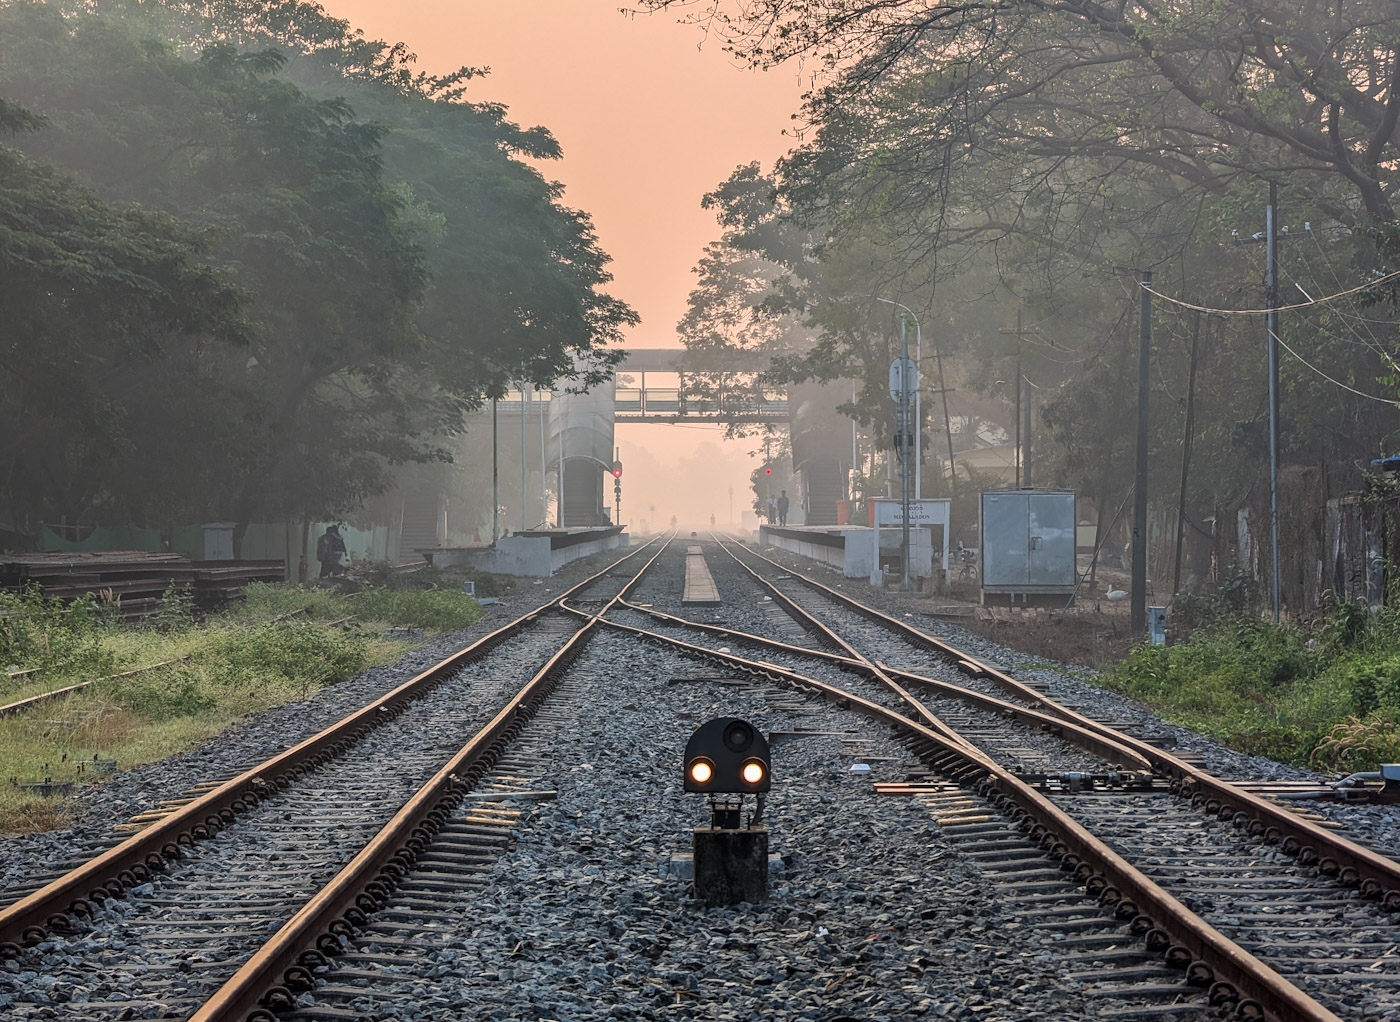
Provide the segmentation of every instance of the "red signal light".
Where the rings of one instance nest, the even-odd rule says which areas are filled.
[[[765,475],[770,475],[771,477],[772,472],[772,468],[766,468],[765,471]]]
[[[611,473],[615,478],[620,478],[622,474],[622,470],[618,468],[614,468]]]

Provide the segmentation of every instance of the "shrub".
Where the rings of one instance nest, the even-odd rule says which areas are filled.
[[[0,668],[33,668],[94,676],[112,673],[114,659],[101,642],[105,627],[99,607],[91,599],[82,599],[68,603],[55,599],[46,599],[37,587],[21,595],[0,591]]]
[[[467,627],[480,618],[483,610],[477,601],[457,590],[404,590],[377,589],[364,591],[354,601],[358,618],[387,622],[394,626],[415,627],[436,631],[450,631]]]
[[[203,658],[213,680],[224,685],[253,684],[282,677],[306,694],[324,685],[339,683],[359,672],[368,662],[367,644],[363,636],[323,628],[311,623],[289,620],[247,629],[228,629],[213,634]]]
[[[175,668],[148,672],[114,681],[110,691],[116,701],[149,721],[166,721],[182,717],[194,716],[212,707],[215,701],[200,688],[196,680],[188,670]]]

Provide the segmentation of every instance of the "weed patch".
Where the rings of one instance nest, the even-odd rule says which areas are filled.
[[[1135,646],[1123,661],[1100,676],[1099,683],[1137,699],[1170,718],[1214,737],[1240,751],[1327,770],[1371,769],[1400,755],[1400,619],[1389,609],[1374,613],[1363,606],[1347,604],[1313,626],[1274,625],[1241,615],[1197,624],[1188,641],[1167,647]]]
[[[93,779],[93,762],[116,761],[118,769],[162,759],[216,735],[249,714],[313,695],[320,688],[342,682],[369,666],[393,661],[411,644],[377,637],[387,626],[410,627],[431,631],[465,628],[481,616],[480,604],[456,590],[373,589],[351,596],[332,589],[252,585],[245,603],[198,625],[181,594],[167,594],[169,611],[140,629],[122,628],[85,602],[66,606],[36,595],[0,597],[0,665],[41,670],[6,688],[3,701],[49,691],[83,680],[97,683],[24,714],[0,720],[0,834],[62,826],[67,811],[62,802],[23,793],[18,784],[48,778],[58,781]]]

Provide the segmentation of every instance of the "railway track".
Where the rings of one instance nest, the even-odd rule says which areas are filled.
[[[241,812],[286,863],[286,884],[269,875],[263,894],[215,913],[200,909],[185,889],[218,882],[199,855],[147,892],[137,871],[117,881],[142,893],[87,910],[134,933],[147,926],[175,949],[155,971],[170,994],[161,1009],[197,1019],[390,1017],[397,1003],[419,997],[452,949],[438,939],[502,882],[501,858],[542,811],[532,808],[577,781],[580,768],[551,755],[592,711],[606,714],[600,730],[653,764],[667,759],[649,736],[620,733],[641,699],[662,699],[645,663],[618,673],[618,662],[645,646],[714,670],[693,680],[757,699],[799,736],[839,733],[801,728],[858,715],[894,736],[897,746],[866,761],[884,772],[876,790],[887,806],[908,805],[990,878],[995,900],[1011,906],[1046,940],[1095,1018],[1198,1018],[1212,1013],[1281,1020],[1400,1017],[1400,866],[1285,806],[1204,773],[1199,766],[1061,703],[1056,698],[756,553],[710,547],[719,589],[742,592],[747,609],[679,614],[675,569],[682,557],[663,546],[638,572],[601,573],[532,613],[555,622],[553,654],[521,635],[496,641],[501,653],[538,669],[513,696],[463,678],[438,682],[439,702],[416,701],[374,740],[393,748],[409,734],[431,737],[443,754],[453,735],[480,728],[448,758],[413,752],[391,784],[380,778],[383,808],[367,815],[351,800],[369,778],[350,779],[297,825],[289,783],[254,796]],[[305,836],[332,828],[348,832],[339,858],[306,851]],[[46,934],[21,929],[11,955],[41,954]],[[12,933],[22,905],[34,917],[37,892],[0,914],[0,933]],[[188,963],[192,931],[200,931],[209,970]],[[265,942],[268,926],[300,898],[301,909]],[[249,877],[224,875],[232,891],[247,893]],[[477,692],[477,718],[461,703],[465,691]],[[600,635],[611,661],[586,648]],[[454,980],[487,1000],[480,984]],[[433,707],[456,703],[453,719]],[[677,1003],[696,992],[677,986]]]
[[[1028,775],[1053,803],[1144,875],[1159,879],[1182,906],[1162,905],[1181,920],[1201,919],[1348,1018],[1358,1012],[1385,1018],[1400,1012],[1400,1001],[1391,992],[1400,982],[1400,962],[1394,956],[1400,868],[1390,859],[1298,814],[1296,806],[1278,805],[1129,735],[1120,735],[1120,743],[1141,755],[1166,782],[1146,793],[1108,780],[1116,763],[1100,764],[1100,781],[1073,777],[1093,770],[1017,770],[1019,781]],[[774,587],[774,598],[792,600],[792,610],[810,630],[823,627],[811,613],[811,603],[859,614],[907,646],[939,652],[977,682],[989,682],[1027,703],[1100,734],[1111,730],[953,649],[778,563],[751,553],[747,556],[816,594],[816,601],[798,600]],[[988,726],[985,716],[940,714],[1001,764],[1019,759],[1023,743],[1002,724]],[[1022,826],[1034,816],[1023,803],[1025,791],[1006,790],[1005,779],[989,774],[979,782]],[[1140,900],[1129,907],[1122,888],[1103,880],[1097,884],[1113,911],[1144,929]],[[1161,949],[1194,980],[1216,982],[1214,969],[1202,958],[1189,962],[1181,947]],[[1043,820],[1027,827],[1064,867],[1066,850]],[[1222,1004],[1244,1001],[1247,1012],[1264,1008],[1240,997],[1238,985],[1214,986],[1212,999]],[[1071,869],[1083,873],[1082,855],[1071,857]],[[890,671],[894,678],[914,682],[913,674]],[[863,629],[862,640],[876,645],[879,639]],[[920,793],[917,782],[903,790]],[[1167,939],[1159,932],[1151,943]]]
[[[346,717],[334,726],[176,808],[138,833],[58,876],[45,878],[0,911],[0,951],[25,973],[26,961],[42,962],[59,935],[73,954],[87,955],[82,999],[66,999],[71,1017],[90,1018],[93,1012],[151,1010],[159,1017],[189,1017],[241,961],[258,954],[266,934],[367,844],[379,837],[379,825],[392,818],[450,765],[462,770],[460,744],[465,737],[480,756],[482,735],[504,732],[569,659],[584,630],[558,610],[566,601],[602,589],[611,601],[665,548],[664,543],[647,559],[643,547]],[[15,992],[11,1004],[30,1003],[57,1018],[57,1000],[43,989]],[[627,571],[632,559],[642,560],[641,571]],[[530,681],[516,692],[522,671]]]

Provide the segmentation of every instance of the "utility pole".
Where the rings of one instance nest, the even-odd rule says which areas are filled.
[[[520,528],[521,532],[527,529],[527,486],[528,454],[526,424],[526,420],[528,404],[528,391],[523,380],[520,384],[521,397],[519,409],[520,421],[521,484]]]
[[[1270,493],[1270,523],[1272,558],[1272,614],[1275,624],[1280,621],[1280,598],[1277,493],[1279,430],[1279,389],[1277,264],[1278,260],[1277,213],[1277,184],[1271,181],[1266,219],[1267,273],[1267,311],[1268,350],[1270,458],[1269,471]]]
[[[900,462],[901,496],[901,531],[902,591],[908,592],[910,583],[909,559],[910,555],[910,430],[911,390],[918,384],[909,378],[916,372],[909,356],[909,346],[906,317],[901,315],[901,355],[892,374],[892,386],[896,393],[898,430],[895,438]]]
[[[1033,408],[1034,390],[1020,372],[1020,360],[1018,356],[1018,388],[1025,393],[1025,405],[1022,428],[1023,440],[1022,468],[1023,486],[1028,487],[1033,486],[1032,476],[1033,446]]]
[[[1265,231],[1246,239],[1239,238],[1238,231],[1231,231],[1238,244],[1263,242],[1266,247],[1266,316],[1268,375],[1270,522],[1272,577],[1272,613],[1275,624],[1280,620],[1280,600],[1277,492],[1279,429],[1278,282],[1278,245],[1281,240],[1308,236],[1311,232],[1311,222],[1305,222],[1303,231],[1290,233],[1288,227],[1278,228],[1277,203],[1277,183],[1270,182]]]
[[[560,428],[558,434],[558,460],[557,482],[558,486],[557,521],[557,527],[561,529],[564,527],[564,466],[565,462],[564,453],[564,442],[565,434],[561,418]]]
[[[921,496],[921,474],[922,458],[921,435],[922,430],[921,405],[921,322],[911,309],[899,302],[877,297],[876,301],[894,306],[902,311],[901,321],[902,357],[907,359],[909,355],[906,333],[907,327],[906,316],[914,319],[916,329],[915,344],[915,364],[913,401],[914,435],[914,495],[916,499]],[[900,428],[908,429],[907,423]]]
[[[1146,633],[1146,606],[1148,471],[1149,399],[1151,336],[1151,295],[1152,271],[1143,269],[1141,283],[1140,349],[1139,356],[1136,464],[1136,479],[1134,501],[1130,635],[1140,639]]]
[[[548,528],[546,475],[548,470],[546,445],[546,421],[544,408],[545,404],[543,392],[537,394],[537,402],[539,406],[540,450],[541,497],[540,506],[540,528]]]
[[[493,494],[492,517],[492,537],[491,544],[494,548],[499,536],[499,476],[497,399],[493,397],[491,403],[492,425],[492,490]]]
[[[1015,473],[1016,487],[1031,486],[1029,458],[1030,391],[1024,378],[1023,365],[1023,341],[1025,333],[1023,326],[1023,306],[1018,306],[1015,331],[999,330],[1002,335],[1011,335],[1016,337],[1016,374],[1014,384]],[[1026,395],[1025,403],[1026,411],[1024,422],[1022,412],[1022,401],[1023,389]]]
[[[620,447],[615,447],[615,459],[612,473],[614,477],[615,515],[613,524],[620,527],[622,523],[620,507],[621,495],[621,480],[622,465],[620,458]]]
[[[1173,597],[1179,592],[1186,516],[1188,474],[1194,431],[1194,397],[1200,329],[1200,312],[1196,311],[1194,318],[1190,354],[1181,473],[1180,480],[1173,580]]]

